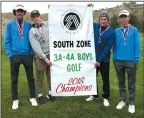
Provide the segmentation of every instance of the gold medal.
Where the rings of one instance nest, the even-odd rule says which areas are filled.
[[[100,37],[98,43],[101,43],[101,39]]]
[[[126,46],[126,37],[124,37],[124,46]]]
[[[22,40],[24,37],[22,34],[20,38]]]

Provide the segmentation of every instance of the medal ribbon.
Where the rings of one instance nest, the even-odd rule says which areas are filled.
[[[108,26],[102,33],[101,31],[102,27],[100,25],[99,32],[99,36],[100,34],[99,39],[102,39],[100,38],[102,34],[106,32],[110,27]]]
[[[123,29],[122,34],[124,40],[124,44],[126,44],[126,39],[128,35],[128,31],[129,29],[128,27],[125,31],[125,33]]]
[[[39,26],[39,29],[36,25],[36,28],[40,34],[42,39],[44,39],[44,34],[43,27],[40,28]],[[40,31],[40,29],[41,29],[41,30]]]
[[[20,26],[17,20],[16,19],[16,23],[20,36],[23,35],[24,27],[24,21],[22,21],[22,27],[20,27]]]

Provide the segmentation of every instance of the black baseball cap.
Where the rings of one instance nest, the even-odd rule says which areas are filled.
[[[37,10],[33,10],[31,13],[31,17],[34,17],[36,15],[40,16],[40,12]]]

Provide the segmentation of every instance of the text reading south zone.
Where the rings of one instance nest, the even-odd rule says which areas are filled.
[[[53,43],[53,47],[56,48],[71,48],[78,47],[76,48],[85,47],[91,47],[91,41],[89,40],[80,40],[76,41],[76,46],[74,42],[75,41],[54,41]]]

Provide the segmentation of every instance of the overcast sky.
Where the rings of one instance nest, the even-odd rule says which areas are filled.
[[[20,4],[24,5],[24,6],[28,12],[30,12],[35,9],[39,10],[41,14],[42,13],[47,13],[48,9],[48,4],[57,4],[55,5],[62,4],[68,4],[81,5],[85,6],[86,5],[89,3],[90,3],[90,2],[2,2],[2,13],[8,12],[12,12],[12,10],[15,6],[16,4]],[[101,8],[106,8],[106,7],[108,8],[113,7],[119,5],[123,4],[121,3],[123,2],[91,2],[92,3],[94,4],[93,10],[94,9],[96,9],[97,10]],[[141,3],[143,2],[138,2]]]

